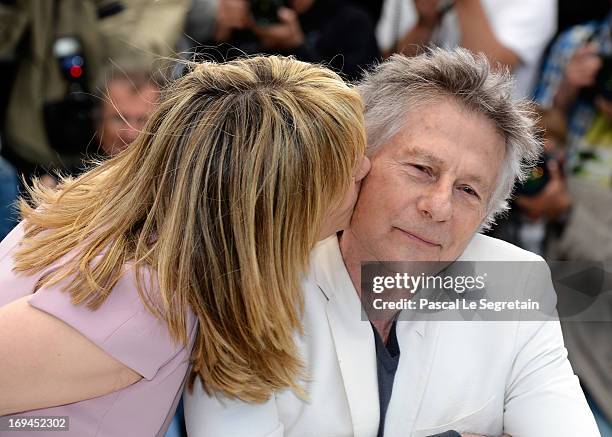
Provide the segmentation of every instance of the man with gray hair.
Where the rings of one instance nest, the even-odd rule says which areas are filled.
[[[486,59],[460,48],[452,51],[436,49],[415,58],[394,56],[369,73],[359,87],[364,101],[371,170],[363,181],[349,230],[318,243],[312,255],[310,273],[304,281],[304,335],[297,338],[305,361],[307,400],[287,391],[276,393],[266,404],[255,405],[206,395],[201,386],[186,395],[186,423],[190,436],[329,436],[390,437],[448,435],[590,437],[599,434],[578,382],[568,362],[558,321],[544,321],[515,319],[503,321],[441,321],[422,318],[398,321],[396,311],[386,313],[388,317],[363,319],[362,310],[367,304],[362,287],[362,265],[372,261],[418,261],[454,263],[458,261],[543,261],[539,256],[477,232],[492,224],[496,215],[505,210],[515,181],[523,179],[530,164],[540,153],[532,114],[527,103],[515,102],[511,96],[512,83],[509,74],[492,72]],[[529,270],[512,278],[518,289],[536,281]],[[552,292],[550,276],[536,286]]]

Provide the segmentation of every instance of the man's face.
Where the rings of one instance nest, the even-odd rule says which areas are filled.
[[[359,251],[362,260],[396,261],[453,261],[461,254],[485,217],[488,203],[496,185],[505,151],[504,139],[496,130],[493,123],[480,114],[476,114],[452,100],[441,100],[436,103],[428,104],[408,114],[403,128],[393,137],[379,148],[371,158],[371,171],[364,181],[351,223],[351,238],[356,240],[352,247]]]
[[[159,96],[159,89],[154,83],[146,83],[136,88],[129,80],[121,78],[110,82],[107,88],[108,96],[102,106],[102,115],[98,131],[98,137],[101,148],[109,156],[117,154],[135,139],[144,126],[158,102]]]

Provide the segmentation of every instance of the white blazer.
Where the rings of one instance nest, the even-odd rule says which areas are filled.
[[[599,436],[596,425],[569,362],[558,322],[480,321],[442,322],[415,320],[397,323],[397,336],[401,354],[386,417],[385,437],[427,436],[448,430],[498,436],[505,432],[514,437],[582,437]],[[189,437],[376,437],[379,425],[379,409],[376,352],[371,324],[360,317],[361,304],[343,262],[336,236],[319,243],[313,252],[309,276],[304,282],[305,310],[304,319],[305,335],[297,340],[312,380],[307,385],[309,400],[305,403],[289,391],[278,392],[263,405],[207,396],[199,383],[192,394],[185,392],[185,418]],[[460,260],[509,260],[541,261],[540,257],[502,241],[476,234],[461,256]],[[516,278],[518,283],[529,278]]]

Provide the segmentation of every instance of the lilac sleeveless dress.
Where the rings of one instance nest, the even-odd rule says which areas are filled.
[[[63,321],[78,331],[108,354],[143,376],[141,380],[124,389],[99,397],[61,406],[24,412],[15,416],[69,416],[69,431],[0,431],[0,436],[16,437],[25,435],[75,437],[141,437],[162,436],[170,422],[179,399],[189,366],[189,357],[196,333],[196,322],[193,313],[188,314],[189,348],[173,342],[165,325],[148,312],[137,293],[134,271],[128,267],[108,298],[98,310],[93,311],[84,306],[76,306],[71,303],[69,294],[62,291],[61,284],[42,288],[32,295],[35,284],[48,270],[29,276],[13,272],[13,253],[24,234],[22,222],[0,244],[0,306],[27,295],[31,295],[28,301],[30,305]]]

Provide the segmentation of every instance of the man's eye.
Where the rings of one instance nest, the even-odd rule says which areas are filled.
[[[427,167],[420,165],[416,164],[412,164],[412,166],[420,172],[430,175],[432,174],[430,169]]]
[[[468,186],[464,186],[460,188],[463,191],[468,194],[476,197],[479,198],[478,194],[475,190]]]

